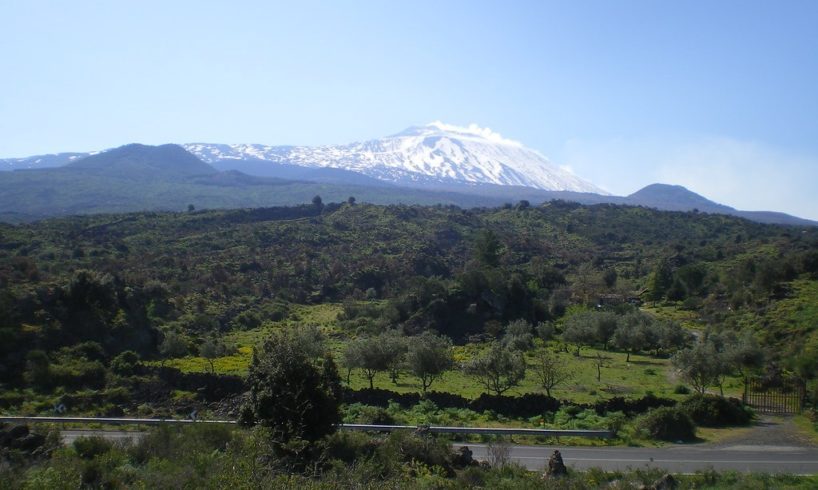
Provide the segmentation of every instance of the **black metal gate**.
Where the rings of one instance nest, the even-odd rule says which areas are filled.
[[[759,412],[770,413],[799,414],[803,408],[806,392],[805,382],[799,378],[782,378],[768,379],[756,377],[754,378],[745,378],[745,384],[743,398],[743,402]]]

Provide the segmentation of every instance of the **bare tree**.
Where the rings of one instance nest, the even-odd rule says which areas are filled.
[[[510,464],[511,446],[501,435],[487,445],[487,457],[489,465],[493,468],[502,468]]]
[[[547,395],[550,396],[553,389],[573,378],[573,374],[563,362],[555,355],[543,349],[539,354],[534,368],[536,376],[539,378],[540,384],[545,390]]]
[[[610,359],[609,357],[605,356],[598,352],[594,358],[593,357],[593,362],[596,368],[597,372],[597,382],[601,381],[601,370],[603,367],[607,367],[608,363]]]

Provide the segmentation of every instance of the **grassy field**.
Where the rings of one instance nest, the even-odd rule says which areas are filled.
[[[684,397],[673,392],[679,382],[668,359],[636,354],[632,354],[628,363],[624,353],[583,348],[578,358],[572,350],[568,354],[559,342],[543,343],[537,339],[535,349],[525,354],[529,367],[525,380],[517,387],[511,389],[505,394],[518,395],[529,392],[542,392],[533,369],[537,352],[542,349],[548,349],[575,374],[570,381],[554,390],[552,394],[558,398],[584,403],[615,396],[638,398],[650,393],[661,397],[680,398]],[[296,306],[286,320],[269,323],[257,329],[232,332],[224,340],[239,347],[237,353],[214,360],[216,373],[245,375],[252,355],[252,347],[260,342],[271,330],[304,325],[317,325],[326,336],[328,346],[338,360],[349,337],[340,330],[337,319],[342,307],[336,304],[324,304],[312,306]],[[484,391],[474,380],[455,368],[433,383],[430,390],[455,393],[468,398],[476,398]],[[375,387],[401,392],[419,392],[420,388],[416,379],[408,373],[402,373],[396,384],[391,381],[387,373],[379,373],[374,380]],[[201,357],[190,356],[166,361],[165,365],[175,367],[187,372],[203,372],[211,370],[209,362]],[[455,361],[459,364],[480,354],[487,344],[471,344],[454,348]],[[368,387],[368,381],[359,371],[352,371],[349,386],[355,390]],[[731,378],[725,384],[725,394],[740,395],[742,388],[741,379]],[[595,360],[598,354],[607,358],[598,381]],[[342,377],[346,379],[346,371],[342,368]]]
[[[671,320],[677,322],[687,329],[693,331],[701,331],[706,329],[706,324],[699,316],[697,312],[689,310],[684,310],[674,305],[670,306],[662,305],[653,306],[648,304],[640,308],[645,312],[649,313],[662,320]]]

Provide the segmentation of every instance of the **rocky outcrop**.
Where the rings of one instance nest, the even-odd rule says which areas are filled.
[[[566,476],[568,472],[563,460],[563,459],[559,450],[555,450],[551,457],[549,458],[548,465],[546,469],[546,473],[544,476],[547,478],[556,478]]]

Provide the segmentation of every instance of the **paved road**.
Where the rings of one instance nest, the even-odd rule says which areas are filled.
[[[64,444],[69,444],[78,438],[83,437],[102,437],[109,440],[117,442],[133,442],[147,434],[146,432],[138,431],[107,430],[89,429],[76,429],[74,430],[63,430],[60,432],[62,440]]]
[[[695,445],[656,448],[525,446],[512,445],[510,449],[510,459],[519,463],[532,470],[543,470],[549,457],[555,449],[559,449],[567,466],[577,469],[600,468],[608,471],[632,468],[661,468],[673,473],[686,473],[712,468],[718,470],[733,470],[743,472],[757,472],[807,474],[818,474],[818,448],[807,448],[791,446],[732,446],[715,448]],[[487,445],[468,444],[476,459],[486,459],[488,454]]]
[[[732,470],[744,472],[756,472],[810,474],[818,474],[818,448],[809,448],[794,446],[758,446],[738,445],[719,447],[699,445],[671,446],[659,448],[534,446],[511,445],[509,449],[511,459],[532,470],[542,471],[554,450],[559,449],[566,465],[581,470],[595,467],[609,471],[633,468],[659,468],[676,473],[688,473],[711,468],[718,470]],[[62,430],[63,442],[70,443],[78,437],[98,436],[117,441],[134,441],[147,433],[138,431],[95,430]],[[482,444],[466,444],[472,451],[476,459],[487,459],[488,447]],[[465,444],[455,444],[458,448]]]

